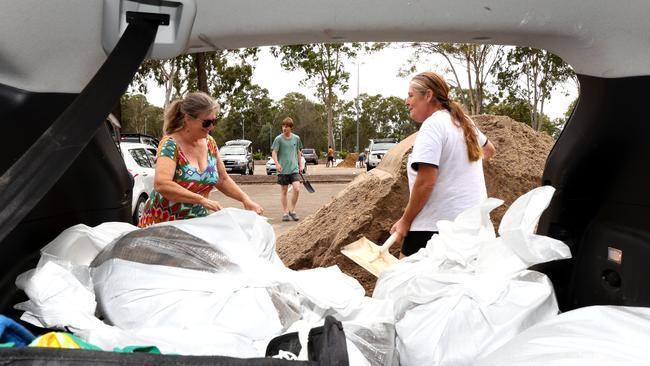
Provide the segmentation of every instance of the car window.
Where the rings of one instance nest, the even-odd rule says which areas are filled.
[[[312,149],[303,149],[303,153],[308,154],[313,154],[314,152],[314,150]]]
[[[247,150],[243,147],[237,146],[223,146],[220,151],[221,155],[245,155]]]
[[[145,149],[146,153],[149,158],[152,165],[153,167],[155,164],[156,160],[157,150],[155,149]]]
[[[152,161],[149,156],[145,150],[146,149],[139,148],[135,149],[129,149],[129,152],[138,165],[142,167],[149,168],[153,168],[153,164]]]
[[[381,143],[383,142],[379,142],[377,143],[373,143],[371,149],[372,150],[388,150],[397,144],[395,143],[387,142]]]

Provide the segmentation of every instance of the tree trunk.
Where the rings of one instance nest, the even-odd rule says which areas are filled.
[[[195,67],[197,75],[197,84],[198,90],[209,94],[207,80],[207,75],[205,57],[205,53],[201,52],[194,55],[194,59]]]
[[[333,127],[332,95],[332,91],[328,89],[327,91],[326,102],[327,121],[328,139],[328,146],[335,148],[334,140]]]

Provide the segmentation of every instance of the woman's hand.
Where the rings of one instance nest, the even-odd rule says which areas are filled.
[[[208,199],[209,198],[205,198],[201,201],[201,205],[202,205],[207,209],[215,212],[219,211],[223,208],[221,204],[217,201]]]
[[[396,243],[402,243],[408,232],[410,228],[410,223],[408,222],[402,217],[392,226],[390,230],[390,234],[396,233],[397,234]]]
[[[264,209],[260,205],[253,201],[249,199],[243,201],[243,204],[245,208],[245,209],[253,211],[260,215],[264,212]]]

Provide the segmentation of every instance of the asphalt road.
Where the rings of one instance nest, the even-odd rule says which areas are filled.
[[[283,213],[280,202],[280,186],[276,184],[246,184],[240,186],[254,201],[263,206],[265,211],[264,216],[268,218],[270,223],[273,227],[277,237],[290,228],[298,224],[298,222],[291,221],[287,222],[280,221]],[[316,193],[309,193],[302,186],[296,208],[296,212],[301,219],[306,217],[318,210],[320,207],[327,203],[341,190],[348,184],[346,183],[313,183]],[[239,202],[227,197],[220,192],[216,190],[211,193],[211,198],[216,200],[226,207],[243,207]],[[289,192],[288,196],[290,200],[292,192]]]
[[[307,167],[307,176],[315,189],[316,193],[309,193],[302,186],[296,208],[296,212],[300,218],[305,218],[327,203],[353,179],[358,175],[365,172],[366,168],[342,168],[338,167],[328,168],[323,164],[314,165],[310,164]],[[275,175],[263,183],[251,183],[239,182],[239,186],[255,201],[265,208],[264,216],[268,218],[277,236],[299,223],[294,221],[285,222],[281,221],[283,213],[280,202],[280,186],[271,182],[275,182]],[[215,189],[210,196],[226,207],[243,207],[239,202],[231,199]],[[255,164],[254,176],[266,175],[265,164]],[[323,178],[334,176],[340,178],[336,181],[319,182],[319,178]],[[246,178],[242,176],[232,175],[237,182],[237,177]],[[291,199],[291,191],[287,198]]]

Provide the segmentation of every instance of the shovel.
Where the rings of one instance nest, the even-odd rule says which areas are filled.
[[[383,245],[379,246],[364,237],[352,243],[347,245],[341,249],[341,253],[349,258],[377,277],[379,277],[381,272],[398,262],[398,259],[388,252],[389,250],[396,240],[396,234],[394,233],[387,239]]]
[[[310,193],[315,193],[315,190],[309,181],[306,180],[302,174],[301,172],[300,175],[300,176],[303,182],[303,184],[306,190]]]

